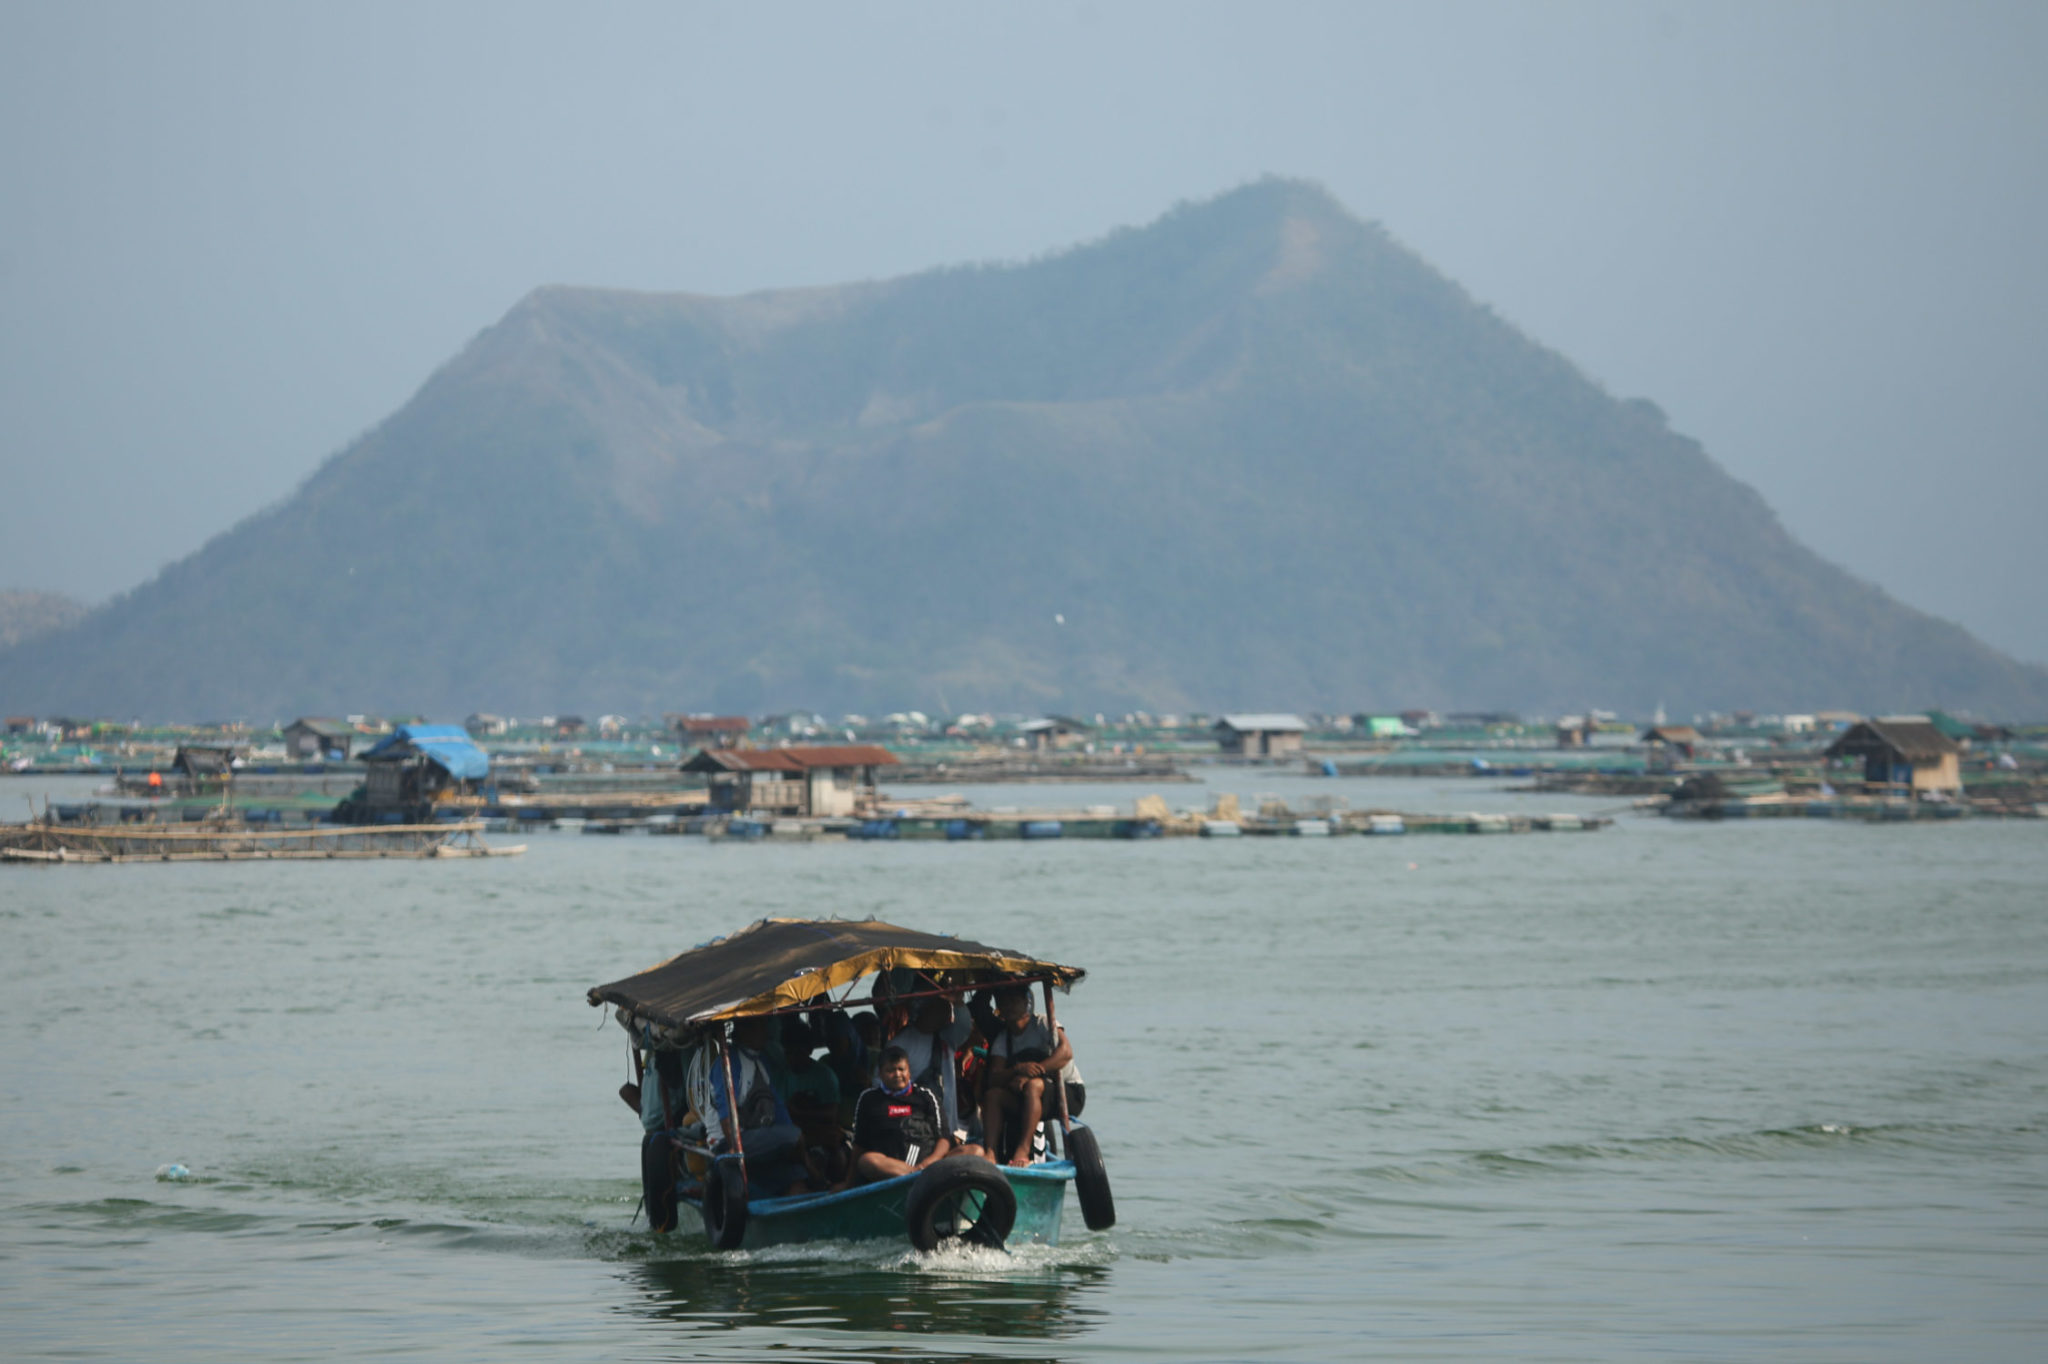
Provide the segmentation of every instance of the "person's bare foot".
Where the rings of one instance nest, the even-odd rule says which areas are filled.
[[[1030,1163],[1029,1152],[1025,1151],[1013,1154],[1004,1164],[1011,1167],[1024,1167]]]

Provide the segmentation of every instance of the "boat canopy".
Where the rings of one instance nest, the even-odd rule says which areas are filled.
[[[638,1019],[672,1029],[688,1029],[719,1021],[799,1007],[818,994],[850,984],[868,974],[894,968],[925,970],[986,970],[1016,977],[1045,978],[1065,990],[1084,976],[1085,971],[952,936],[920,932],[879,921],[764,919],[727,937],[699,946],[641,973],[590,989],[587,998],[592,1006],[610,1003]]]

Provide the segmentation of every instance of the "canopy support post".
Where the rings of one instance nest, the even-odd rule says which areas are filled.
[[[736,1092],[731,1051],[726,1039],[721,1033],[716,1042],[722,1060],[727,1086],[728,1111],[726,1119],[733,1148],[739,1159],[743,1193],[747,1191],[748,1185],[740,1123],[740,1099]]]
[[[1067,1153],[1067,1139],[1071,1126],[1063,1075],[1064,1067],[1060,1067],[1052,1076],[1052,1087],[1056,1095],[1056,1108],[1060,1137],[1060,1149],[1058,1154],[1064,1157]],[[1054,987],[1051,978],[1043,981],[1043,994],[1046,1005],[1048,1029],[1050,1033],[1054,1052],[1058,1051],[1059,1035],[1054,1002]]]

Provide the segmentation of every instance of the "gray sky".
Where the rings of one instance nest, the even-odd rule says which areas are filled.
[[[1928,4],[757,4],[61,4],[0,0],[0,580],[97,599],[129,587],[290,490],[320,462],[405,401],[435,367],[537,284],[560,283],[725,293],[1040,254],[1272,171],[1314,178],[1619,396],[1649,396],[1824,555],[2026,658],[2048,661],[2048,538],[2038,529],[2048,502],[2048,383],[2048,6]]]

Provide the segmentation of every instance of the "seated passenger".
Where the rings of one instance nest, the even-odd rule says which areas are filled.
[[[620,1097],[637,1111],[643,1126],[642,1161],[643,1191],[651,1229],[663,1233],[676,1227],[677,1137],[696,1135],[690,1129],[694,1117],[685,1094],[683,1054],[672,1048],[649,1052],[640,1083],[628,1082],[620,1087]]]
[[[748,1017],[733,1024],[729,1065],[732,1086],[739,1094],[736,1124],[728,1084],[728,1062],[714,1045],[702,1046],[691,1066],[689,1088],[713,1151],[722,1154],[742,1149],[750,1188],[767,1197],[810,1191],[802,1178],[802,1136],[772,1081],[762,1052],[770,1036],[766,1018]]]
[[[782,1031],[783,1051],[790,1070],[783,1094],[791,1117],[802,1133],[803,1161],[816,1187],[827,1187],[844,1177],[846,1138],[839,1119],[840,1090],[835,1074],[825,1062],[811,1057],[815,1047],[809,1026],[793,1016],[784,1020]]]
[[[920,1000],[911,1023],[889,1041],[905,1052],[910,1062],[914,1083],[933,1091],[940,1103],[942,1129],[958,1146],[966,1137],[958,1105],[957,1050],[970,1036],[973,1024],[966,1009],[958,1009],[948,998],[936,996]],[[966,1153],[982,1154],[978,1149]]]
[[[889,1179],[923,1169],[951,1153],[952,1141],[942,1129],[937,1096],[913,1082],[909,1058],[901,1047],[890,1046],[881,1053],[877,1086],[862,1093],[857,1104],[853,1143],[853,1165],[847,1183],[866,1183]]]
[[[1063,1030],[1051,1028],[1043,1017],[1032,1013],[1028,987],[1005,987],[995,995],[995,1011],[999,1026],[988,1046],[986,1085],[982,1106],[983,1140],[994,1159],[1003,1149],[1006,1119],[1016,1118],[1016,1126],[1009,1129],[1010,1155],[1000,1163],[1015,1166],[1030,1164],[1035,1137],[1051,1102],[1047,1084],[1052,1076],[1065,1075],[1070,1116],[1077,1113],[1082,1094],[1078,1072],[1072,1065],[1073,1053]]]
[[[854,1106],[860,1093],[871,1086],[873,1079],[868,1060],[869,1054],[845,1013],[836,1011],[826,1016],[820,1036],[826,1049],[824,1062],[832,1071],[837,1083],[839,1098],[839,1120],[843,1127],[851,1127],[854,1117]]]

